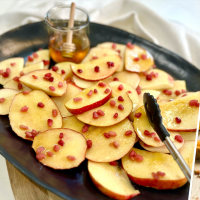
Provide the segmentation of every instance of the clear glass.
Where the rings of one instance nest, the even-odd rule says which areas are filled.
[[[63,4],[58,4],[53,7],[48,11],[46,16],[45,21],[48,27],[49,35],[49,45],[50,55],[52,59],[56,62],[60,62],[67,61],[71,62],[80,63],[87,54],[89,50],[90,46],[90,42],[88,37],[89,25],[89,17],[87,13],[84,9],[77,7],[75,8],[74,21],[74,27],[72,28],[68,28],[68,24],[70,13],[70,5],[65,4],[61,3]],[[70,52],[66,50],[67,32],[69,31],[73,31],[73,37],[72,42],[75,46],[75,50],[71,51]]]

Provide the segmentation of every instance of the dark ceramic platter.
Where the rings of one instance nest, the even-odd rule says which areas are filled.
[[[40,164],[35,158],[35,154],[31,147],[31,143],[20,138],[11,130],[7,116],[0,116],[0,153],[16,167],[27,176],[38,184],[64,198],[70,200],[105,200],[110,198],[105,196],[95,188],[88,175],[87,168],[87,162],[83,162],[78,168],[60,171],[51,169]],[[184,79],[187,83],[188,90],[193,91],[200,90],[200,71],[198,70],[191,64],[177,55],[163,48],[145,40],[137,36],[121,30],[107,26],[91,23],[90,28],[90,34],[91,46],[95,46],[99,43],[106,41],[111,41],[125,44],[125,43],[130,42],[135,43],[149,50],[155,59],[157,67],[158,67],[168,72],[177,79]],[[39,22],[23,26],[6,33],[0,37],[0,60],[15,56],[21,56],[25,57],[40,48],[47,48],[47,31],[43,22]],[[159,191],[142,187],[135,185],[135,187],[141,191],[141,194],[133,199],[138,200],[184,200],[188,200],[189,183],[181,188],[175,190]]]

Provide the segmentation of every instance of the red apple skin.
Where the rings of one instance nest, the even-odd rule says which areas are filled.
[[[65,83],[68,83],[82,90],[82,88],[81,88],[74,83],[71,79],[69,79],[65,81],[67,82]]]
[[[168,131],[179,132],[195,132],[197,130],[195,129],[179,129],[181,130],[174,129],[176,130],[172,129],[169,129],[167,128]]]
[[[67,108],[69,112],[70,112],[75,115],[81,114],[85,112],[98,107],[106,103],[110,98],[112,94],[112,92],[111,92],[103,99],[101,99],[101,100],[94,103],[78,109],[71,109]]]
[[[187,183],[187,179],[185,178],[178,180],[160,180],[145,178],[140,178],[134,177],[129,174],[128,173],[128,177],[135,183],[142,186],[155,188],[156,189],[160,190],[175,189],[180,187]]]
[[[89,172],[90,177],[92,180],[92,181],[99,190],[104,194],[110,197],[111,198],[119,200],[127,200],[132,198],[140,194],[140,193],[133,194],[131,195],[125,196],[115,193],[114,192],[109,190],[105,188],[100,184],[92,177],[90,173]]]

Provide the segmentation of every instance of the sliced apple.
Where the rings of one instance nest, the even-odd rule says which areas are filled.
[[[87,124],[89,124],[95,126],[101,126],[99,127],[106,126],[110,126],[118,123],[125,119],[130,113],[132,109],[132,102],[128,96],[129,95],[122,95],[124,96],[119,96],[111,99],[106,103],[103,105],[99,107],[88,111],[84,113],[80,114],[76,116],[79,120]]]
[[[65,103],[74,97],[82,91],[81,89],[77,87],[71,82],[67,82],[67,86],[66,91],[63,96],[57,97],[52,97],[52,99],[58,107],[61,113],[62,117],[71,116],[72,116],[72,112],[71,114],[67,109],[66,110]]]
[[[132,181],[137,184],[147,187],[150,187],[158,189],[175,189],[180,187],[184,185],[187,181],[187,180],[176,162],[171,155],[160,153],[150,152],[134,148],[123,158],[122,159],[122,163],[123,167]]]
[[[0,89],[0,115],[7,115],[9,112],[9,108],[12,101],[14,97],[18,92],[19,94],[19,91],[11,89]]]
[[[73,98],[66,102],[65,107],[73,114],[80,114],[100,106],[107,102],[110,98],[112,92],[110,86],[107,84],[103,82],[99,82],[93,86],[84,90],[77,95],[73,97]]]
[[[18,74],[22,71],[24,64],[24,59],[20,57],[15,57],[17,58],[10,58],[0,62],[0,84],[4,85],[7,82],[16,76],[18,76]]]
[[[75,131],[68,129],[51,129],[44,132],[42,132],[35,137],[32,146],[36,153],[36,157],[38,161],[45,165],[54,169],[70,169],[79,166],[81,162],[85,160],[85,156],[87,147],[85,138],[79,133]]]
[[[44,69],[44,63],[42,62],[37,62],[39,63],[31,64],[29,65],[24,68],[23,68],[22,72],[25,74],[36,70],[43,69]]]
[[[174,81],[172,77],[166,72],[162,70],[158,69],[154,69],[150,70],[144,74],[140,74],[140,86],[143,90],[145,89],[162,90],[166,89],[173,88],[174,84]]]
[[[96,84],[97,84],[97,81],[91,81],[93,82],[81,79],[74,75],[72,77],[72,81],[79,87],[83,89],[91,87]]]
[[[23,93],[23,92],[16,95],[15,96],[11,104],[10,109],[9,115],[10,123],[12,129],[18,136],[28,140],[33,140],[33,139],[40,131],[44,131],[50,128],[61,128],[62,124],[62,118],[60,113],[58,109],[52,100],[42,91],[36,90],[34,90],[29,93]]]
[[[144,72],[148,70],[154,66],[154,60],[151,54],[146,50],[136,45],[127,45],[125,52],[125,68],[127,71],[136,72]]]
[[[98,163],[90,161],[88,161],[88,168],[89,174],[92,180],[95,185],[101,192],[110,197],[114,199],[123,200],[129,199],[140,194],[140,192],[133,187],[126,173],[121,167],[117,166],[113,166],[108,163]]]
[[[25,65],[27,66],[33,64],[38,63],[42,61],[44,64],[44,68],[47,69],[48,69],[50,62],[50,57],[49,50],[47,49],[42,49],[40,50],[39,50],[28,56],[27,61]]]
[[[48,95],[53,96],[62,96],[66,91],[66,83],[59,74],[53,71],[44,69],[42,70],[37,70],[24,75],[19,79],[21,82],[32,89],[39,89],[45,91]]]
[[[104,79],[110,76],[119,68],[120,64],[120,60],[121,60],[118,55],[111,55],[113,56],[109,56],[103,57],[97,60],[90,61],[86,63],[79,64],[75,64],[71,65],[72,70],[75,75],[80,78],[86,80],[92,81],[96,81]]]
[[[170,102],[160,105],[161,113],[163,118],[163,122],[165,126],[168,130],[175,131],[180,131],[191,132],[196,131],[199,108],[200,100],[200,92],[196,92],[196,93],[191,94],[181,98],[176,99]]]
[[[60,63],[56,63],[55,66],[54,65],[51,69],[56,72],[59,73],[62,77],[62,78],[66,80],[72,77],[73,74],[71,68],[71,64],[75,64],[74,63],[68,62],[62,62]]]
[[[121,158],[131,149],[135,142],[136,136],[134,132],[133,127],[128,119],[126,119],[121,122],[113,126],[102,128],[103,127],[98,127],[90,126],[88,130],[84,133],[83,133],[87,140],[88,141],[90,141],[91,145],[88,149],[86,154],[86,158],[92,161],[99,162],[109,162],[117,160]]]

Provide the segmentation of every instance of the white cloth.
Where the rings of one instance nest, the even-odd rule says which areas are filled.
[[[104,1],[100,0],[73,0],[78,5],[84,8],[89,12],[91,21],[110,25],[131,32],[155,43],[167,48],[183,57],[200,69],[200,58],[199,54],[200,46],[200,35],[199,35],[179,24],[168,21],[157,14],[157,12],[153,11],[143,4],[136,0],[108,0]],[[0,34],[12,28],[28,23],[42,20],[44,18],[46,11],[55,4],[56,0],[8,0],[4,1],[0,1]],[[5,162],[1,157],[0,162],[0,200],[13,200],[12,195],[5,197],[5,194],[9,195],[11,190],[8,182],[8,175],[5,179],[7,172],[5,166]],[[197,0],[188,1],[196,8],[200,8]],[[140,1],[148,3],[151,2],[158,2],[158,0],[142,0]],[[165,5],[168,3],[179,2],[183,2],[178,0],[168,0]],[[165,7],[160,7],[159,13],[165,10]],[[176,10],[170,12],[179,12]],[[196,31],[200,32],[200,28]]]

